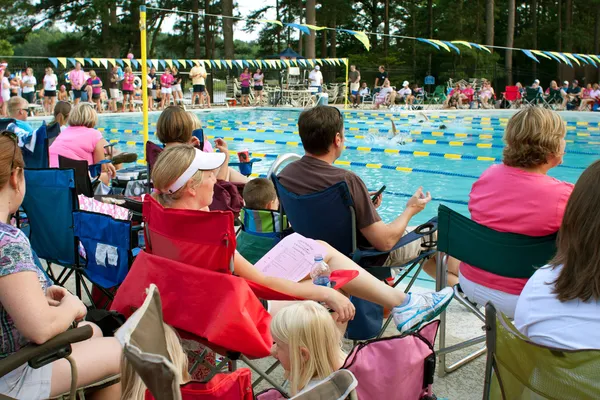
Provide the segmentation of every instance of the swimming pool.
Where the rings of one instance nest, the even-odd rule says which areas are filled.
[[[385,222],[389,222],[401,213],[408,197],[420,186],[431,193],[433,200],[424,211],[411,220],[411,224],[421,224],[437,214],[438,205],[442,203],[468,216],[467,202],[471,186],[482,172],[493,163],[501,161],[503,144],[502,137],[506,123],[514,111],[470,111],[452,112],[430,111],[426,113],[428,120],[421,113],[397,112],[378,112],[346,110],[344,114],[346,149],[337,163],[341,168],[348,168],[361,176],[369,189],[375,191],[385,184],[387,188],[379,212]],[[303,154],[296,124],[300,110],[280,109],[230,109],[197,112],[208,138],[221,137],[228,141],[230,150],[248,149],[254,157],[261,157],[263,161],[254,165],[254,173],[265,174],[277,155],[290,152]],[[551,176],[574,183],[585,168],[600,156],[600,115],[593,113],[567,113],[561,113],[567,124],[567,147],[563,165],[550,171]],[[118,114],[100,117],[98,127],[109,141],[117,142],[119,150],[135,152],[143,159],[142,114]],[[394,120],[397,128],[406,139],[406,143],[400,145],[387,137],[391,127],[390,119]],[[150,139],[158,142],[154,135],[158,113],[151,113]],[[433,288],[433,280],[425,276],[419,278],[419,286]]]
[[[494,162],[500,162],[503,148],[502,137],[505,125],[512,112],[508,111],[464,112],[427,112],[428,122],[421,113],[395,112],[377,112],[346,110],[344,114],[345,120],[346,149],[338,162],[339,167],[350,169],[359,175],[371,190],[378,190],[383,184],[387,186],[379,213],[385,221],[391,221],[402,211],[407,198],[420,186],[431,193],[433,201],[410,222],[423,223],[436,214],[438,205],[442,203],[468,216],[467,203],[471,186],[480,174]],[[254,165],[254,173],[265,174],[277,155],[289,152],[303,154],[296,124],[300,110],[230,109],[198,113],[208,138],[223,137],[228,141],[231,150],[247,149],[256,157],[262,157],[263,161]],[[583,170],[600,156],[600,117],[595,113],[562,113],[568,125],[566,153],[563,166],[551,170],[550,174],[558,179],[575,182]],[[125,115],[101,116],[98,126],[103,132],[107,140],[117,142],[119,149],[134,152],[143,158],[143,137],[141,133],[141,115]],[[404,145],[397,143],[387,137],[391,127],[391,118],[407,140]],[[158,114],[150,114],[150,139],[152,139]]]

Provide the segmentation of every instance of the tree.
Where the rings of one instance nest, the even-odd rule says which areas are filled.
[[[306,24],[312,25],[316,24],[316,8],[315,0],[306,0]],[[305,53],[307,58],[312,59],[316,58],[315,47],[315,41],[316,37],[315,32],[311,31],[311,35],[307,35],[306,44],[306,49]]]
[[[486,0],[486,40],[485,44],[490,46],[494,46],[494,31],[495,27],[494,8],[494,0]]]
[[[515,8],[516,10],[515,0],[508,0],[508,13],[507,32],[506,47],[511,48],[513,47],[514,43],[515,17]],[[508,81],[508,85],[512,85],[512,77],[513,79],[512,70],[513,66],[512,62],[513,58],[513,50],[507,49],[505,56],[505,66],[507,74]]]
[[[14,53],[13,47],[12,47],[11,43],[4,39],[0,39],[0,54],[4,56],[12,56]]]
[[[225,59],[234,59],[234,51],[233,28],[233,19],[229,18],[223,18],[223,34],[225,54]],[[233,16],[233,0],[221,0],[222,7],[224,16]]]

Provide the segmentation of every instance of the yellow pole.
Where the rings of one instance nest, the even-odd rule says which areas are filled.
[[[140,43],[141,51],[142,71],[142,75],[141,79],[142,83],[143,120],[144,153],[145,151],[145,145],[149,138],[148,103],[148,87],[147,78],[148,74],[147,61],[147,42],[146,19],[146,6],[142,5],[140,8]],[[147,161],[147,154],[145,154],[145,161]]]
[[[344,60],[346,67],[346,81],[345,98],[344,109],[348,108],[348,94],[350,93],[349,90],[349,60],[350,59],[346,58]]]

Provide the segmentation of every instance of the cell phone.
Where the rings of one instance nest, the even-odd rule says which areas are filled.
[[[197,146],[199,150],[203,151],[204,147],[204,135],[203,130],[204,129],[201,128],[193,130],[192,135],[197,138],[198,138],[199,142],[199,145]]]
[[[372,202],[375,203],[377,198],[385,191],[386,187],[386,185],[383,185],[372,197]]]

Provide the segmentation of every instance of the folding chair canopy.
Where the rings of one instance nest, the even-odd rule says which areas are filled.
[[[438,251],[446,253],[464,262],[497,275],[514,278],[530,278],[537,268],[546,264],[556,252],[556,234],[540,237],[532,237],[513,233],[499,232],[481,225],[441,204],[438,210]]]
[[[519,332],[504,314],[496,315],[496,311],[490,302],[486,307],[486,324],[488,328],[488,359],[486,369],[486,386],[484,392],[484,399],[596,399],[600,390],[600,381],[597,374],[600,369],[600,350],[587,350],[573,351],[557,349],[535,344]]]
[[[73,212],[78,209],[78,202],[75,191],[75,182],[74,171],[70,169],[25,169],[26,193],[23,204],[30,226],[30,232],[29,237],[32,247],[40,258],[66,266],[72,266],[78,264],[78,258],[76,241],[73,230]]]
[[[161,293],[164,321],[191,339],[206,340],[209,347],[222,354],[229,352],[239,352],[251,357],[265,357],[269,355],[273,341],[269,330],[270,316],[244,279],[225,273],[221,273],[146,253],[142,251],[135,260],[130,271],[118,290],[112,305],[113,309],[128,316],[143,304],[145,297],[145,291],[151,284],[155,284]]]

